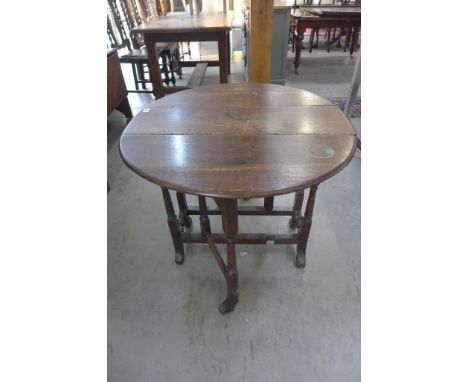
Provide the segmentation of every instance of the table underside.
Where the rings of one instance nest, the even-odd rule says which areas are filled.
[[[300,268],[305,267],[305,253],[312,222],[312,216],[317,186],[315,184],[310,190],[304,214],[302,214],[302,207],[304,196],[304,189],[295,193],[294,205],[290,208],[284,207],[274,207],[274,197],[264,198],[264,206],[237,206],[237,199],[214,198],[219,208],[208,209],[205,196],[198,196],[198,206],[188,205],[185,193],[177,192],[178,212],[177,216],[168,189],[162,187],[162,191],[168,218],[168,223],[175,250],[175,260],[177,264],[182,264],[185,258],[184,243],[204,243],[208,244],[216,262],[226,280],[227,286],[227,297],[218,308],[222,314],[231,312],[239,300],[238,287],[238,276],[235,244],[297,244],[297,251],[295,265]],[[293,234],[238,233],[238,216],[290,216],[289,226],[297,231]],[[221,214],[224,233],[212,233],[209,216]],[[193,226],[190,216],[199,215],[201,231],[197,233],[190,232]],[[223,258],[217,246],[224,243],[227,247],[226,262]]]

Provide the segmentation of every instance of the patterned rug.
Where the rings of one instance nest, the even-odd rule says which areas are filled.
[[[351,116],[353,118],[361,118],[361,98],[356,98],[353,104]],[[328,100],[330,101],[343,111],[344,111],[347,99],[347,97],[329,97]]]

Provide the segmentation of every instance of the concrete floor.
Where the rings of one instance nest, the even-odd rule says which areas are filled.
[[[359,152],[342,172],[319,186],[312,229],[308,247],[306,269],[300,270],[294,266],[295,245],[241,246],[238,250],[239,285],[240,299],[233,313],[220,316],[216,306],[225,298],[225,282],[207,245],[186,245],[186,261],[180,267],[173,262],[174,253],[159,188],[136,175],[123,164],[118,152],[118,141],[126,120],[117,111],[108,119],[108,178],[113,190],[108,195],[108,380],[114,382],[143,381],[360,381],[360,157]],[[341,52],[314,51],[311,56],[305,51],[299,76],[293,75],[290,57],[287,84],[312,91],[323,96],[347,96],[354,62]],[[260,218],[240,217],[240,232],[288,232],[287,218],[278,217]],[[152,98],[132,93],[129,97],[135,113]],[[209,68],[204,84],[215,83],[219,80],[217,68]],[[240,63],[233,63],[231,82],[242,82]],[[292,205],[293,195],[285,195],[274,200],[277,205]],[[213,231],[221,232],[219,217],[212,221]],[[199,228],[198,220],[194,217],[194,231]],[[249,205],[262,202],[250,199]]]

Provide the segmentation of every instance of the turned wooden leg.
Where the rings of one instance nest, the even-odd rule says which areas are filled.
[[[274,197],[268,197],[264,198],[264,207],[266,210],[271,212],[273,210],[274,204]]]
[[[296,29],[295,25],[291,25],[290,29],[291,37],[291,41],[292,53],[296,52],[295,51],[295,29]]]
[[[327,32],[327,53],[331,52],[330,51],[330,49],[331,41],[330,43],[331,37],[331,28],[329,28]]]
[[[169,86],[170,82],[170,78],[169,73],[168,64],[166,55],[164,54],[165,55],[161,55],[162,61],[162,71],[164,74],[164,83],[167,85],[165,86]]]
[[[205,233],[207,234],[211,234],[211,231],[210,222],[207,210],[206,198],[202,196],[199,196],[198,199],[199,203],[200,215],[200,224],[202,236],[205,237]]]
[[[161,188],[163,196],[165,206],[167,214],[167,220],[173,242],[175,251],[175,262],[178,264],[182,264],[184,261],[184,248],[180,233],[177,217],[174,210],[170,195],[169,190],[165,188]]]
[[[338,37],[337,46],[338,48],[341,47],[341,39],[343,35],[343,30],[341,29],[340,28]]]
[[[136,64],[132,63],[131,65],[134,79],[135,85],[135,90],[139,91],[139,85],[137,72],[136,68]]]
[[[301,213],[304,195],[304,191],[303,190],[295,193],[294,205],[293,208],[294,214],[291,218],[289,222],[290,227],[293,228],[299,228],[299,222],[301,217]]]
[[[302,49],[304,36],[305,28],[300,25],[297,28],[297,34],[295,38],[295,50],[296,48],[295,54],[295,58],[294,63],[295,73],[298,74],[298,70],[297,70],[300,63],[300,57]]]
[[[313,28],[312,28],[310,36],[310,40],[309,53],[313,52],[312,51],[314,38],[315,33],[315,29]]]
[[[191,228],[192,226],[192,219],[187,214],[188,207],[187,205],[186,194],[181,192],[177,192],[176,194],[179,207],[179,218],[181,219],[183,226],[187,228]]]
[[[306,206],[305,212],[299,230],[299,234],[297,247],[296,264],[297,268],[304,268],[306,263],[306,259],[305,257],[307,244],[311,227],[312,221],[312,215],[314,206],[317,187],[315,186],[310,188],[310,191]]]
[[[227,260],[226,264],[225,275],[227,286],[227,298],[220,304],[219,309],[220,313],[224,314],[233,311],[233,310],[239,299],[238,288],[238,274],[236,262],[236,256],[235,241],[238,230],[238,220],[237,199],[219,199],[215,199],[222,214],[222,222],[223,230],[225,234],[227,243]]]
[[[350,50],[350,55],[352,55],[354,51],[357,44],[358,39],[359,35],[359,28],[355,27],[352,36],[352,38]]]
[[[138,73],[139,75],[139,79],[143,81],[141,84],[143,89],[146,89],[146,86],[144,72],[143,65],[142,63],[138,63],[137,66]]]
[[[344,51],[345,53],[348,48],[350,43],[351,33],[351,28],[347,28],[346,31],[345,43],[344,47]]]

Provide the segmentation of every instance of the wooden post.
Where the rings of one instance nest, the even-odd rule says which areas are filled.
[[[271,59],[272,37],[273,7],[274,0],[256,0],[251,2],[250,13],[249,56],[249,82],[270,83],[270,78]]]

